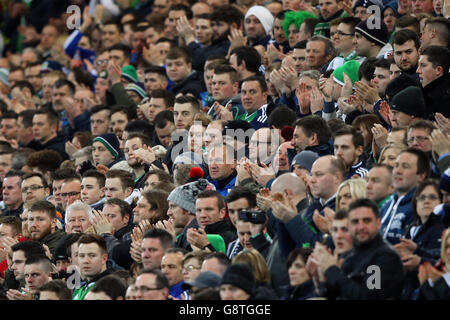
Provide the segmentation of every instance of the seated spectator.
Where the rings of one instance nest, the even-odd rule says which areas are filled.
[[[84,300],[125,300],[126,288],[124,284],[121,279],[113,275],[109,275],[104,277],[97,281],[91,290],[87,294]]]
[[[315,288],[313,281],[307,270],[306,265],[309,257],[312,252],[312,248],[298,248],[289,253],[287,267],[289,271],[290,285],[287,289],[285,299],[288,300],[305,300],[315,296],[314,292]]]
[[[39,288],[39,300],[72,300],[72,293],[70,289],[69,289],[64,281],[59,279],[55,280],[52,280],[46,283]]]

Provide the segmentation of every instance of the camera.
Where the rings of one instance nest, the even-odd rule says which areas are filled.
[[[263,211],[243,210],[239,213],[239,219],[246,222],[250,222],[256,224],[262,224],[266,222],[266,213]]]

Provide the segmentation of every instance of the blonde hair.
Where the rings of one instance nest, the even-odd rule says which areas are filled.
[[[407,146],[403,144],[399,143],[392,143],[385,146],[380,153],[379,162],[380,164],[385,152],[390,149],[394,149],[398,150],[398,153],[402,152],[402,151],[407,149]]]
[[[359,178],[361,179],[350,179],[346,180],[340,184],[337,190],[336,203],[336,211],[340,210],[339,204],[340,200],[340,193],[341,189],[347,186],[349,187],[351,195],[354,200],[367,197],[366,196],[366,185],[367,183],[365,179]]]
[[[450,272],[450,257],[446,255],[446,250],[448,246],[447,247],[447,242],[450,237],[450,228],[447,228],[444,232],[442,238],[441,253],[441,257],[445,264],[445,266],[446,272]]]
[[[260,253],[257,249],[251,248],[253,249],[245,249],[236,255],[232,260],[232,264],[241,263],[247,264],[252,270],[254,276],[257,283],[265,283],[270,284],[271,280],[270,276],[270,272],[264,257]]]

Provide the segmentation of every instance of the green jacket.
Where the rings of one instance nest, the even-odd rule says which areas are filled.
[[[109,269],[106,269],[105,271],[97,275],[91,280],[85,280],[81,283],[79,288],[74,289],[73,293],[72,300],[84,300],[84,299],[86,295],[95,284],[95,283],[103,277],[108,275],[112,273],[113,271]]]

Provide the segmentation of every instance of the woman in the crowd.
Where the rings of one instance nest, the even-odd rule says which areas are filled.
[[[185,254],[182,261],[183,269],[183,278],[185,282],[192,281],[200,274],[202,264],[205,258],[211,252],[201,251],[193,251]]]
[[[266,298],[271,299],[277,299],[276,295],[274,291],[271,286],[271,281],[270,272],[268,268],[267,264],[264,258],[258,250],[251,248],[253,249],[245,249],[236,255],[232,260],[232,264],[247,264],[251,269],[255,279],[255,296],[264,299]]]
[[[287,264],[289,276],[289,286],[286,291],[284,299],[289,300],[304,300],[315,296],[314,292],[315,288],[313,281],[310,275],[307,270],[306,265],[309,257],[312,252],[312,248],[297,248],[290,252],[288,257]]]
[[[363,179],[348,179],[341,183],[337,190],[336,203],[336,211],[342,209],[346,209],[355,199],[365,198],[366,194],[366,181]]]
[[[414,222],[408,229],[404,239],[398,244],[394,246],[398,251],[403,261],[404,268],[406,272],[406,279],[404,289],[404,298],[409,299],[413,298],[413,291],[419,287],[417,275],[419,265],[427,261],[433,264],[436,263],[440,256],[441,243],[440,242],[442,233],[445,228],[442,220],[442,216],[437,215],[433,213],[434,208],[442,203],[442,195],[437,184],[431,180],[426,180],[418,185],[412,200],[414,218]]]
[[[442,266],[441,268],[437,268],[426,262],[419,267],[419,272],[418,277],[421,284],[419,291],[418,300],[450,300],[450,228],[447,228],[442,237],[441,254]]]
[[[378,162],[382,164],[386,164],[392,167],[396,166],[395,165],[395,161],[400,152],[406,149],[407,148],[405,145],[401,144],[393,143],[395,144],[389,144],[382,149]]]

